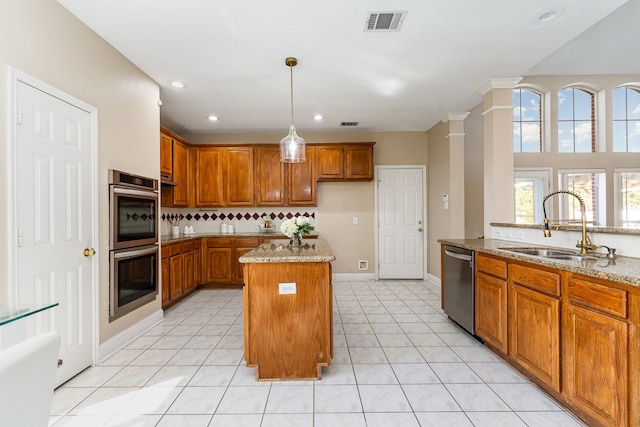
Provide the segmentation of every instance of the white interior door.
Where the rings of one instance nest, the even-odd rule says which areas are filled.
[[[60,359],[64,362],[57,372],[57,386],[92,364],[94,343],[94,329],[93,322],[94,258],[83,254],[84,248],[92,248],[94,244],[93,145],[92,114],[18,80],[16,87],[16,143],[15,147],[16,165],[15,181],[16,215],[16,299],[21,303],[58,301],[59,306],[35,316],[28,322],[28,335],[52,330],[61,333]]]
[[[424,237],[426,228],[424,222],[423,190],[424,168],[379,168],[377,181],[378,239],[378,247],[379,279],[422,279],[424,275]]]

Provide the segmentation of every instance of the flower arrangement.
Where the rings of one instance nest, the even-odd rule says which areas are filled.
[[[291,239],[292,245],[301,244],[302,236],[310,233],[316,229],[309,223],[309,218],[302,216],[290,219],[289,219],[282,222],[280,229],[283,234]]]

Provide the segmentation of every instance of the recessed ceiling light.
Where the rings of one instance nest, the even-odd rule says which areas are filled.
[[[208,120],[213,121],[218,121],[219,119],[218,117],[214,115],[210,115],[209,117],[208,115]]]
[[[179,81],[173,81],[170,83],[172,87],[177,88],[185,88],[188,86],[184,83]]]
[[[313,119],[319,121],[323,119],[323,116],[319,114],[317,114],[313,116]]]
[[[560,7],[556,7],[551,9],[550,9],[540,14],[537,19],[539,23],[547,23],[556,19],[560,17],[564,13],[564,9]]]

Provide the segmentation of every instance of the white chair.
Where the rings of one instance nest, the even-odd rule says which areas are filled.
[[[60,334],[55,331],[41,334],[10,347],[0,351],[0,427],[47,427],[49,420],[55,381],[60,342]]]

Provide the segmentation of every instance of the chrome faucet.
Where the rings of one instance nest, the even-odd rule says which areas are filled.
[[[543,198],[544,228],[544,237],[551,237],[551,232],[549,227],[549,223],[546,212],[545,203],[548,198],[557,194],[567,194],[577,198],[580,204],[582,231],[582,240],[577,242],[576,247],[580,249],[581,254],[587,254],[589,250],[596,250],[597,246],[592,243],[587,235],[586,228],[586,210],[584,201],[581,196],[574,192],[566,190],[561,190],[549,194]]]

